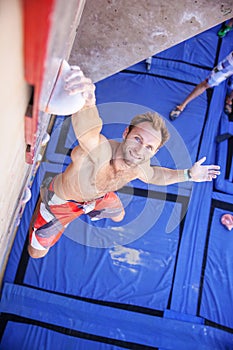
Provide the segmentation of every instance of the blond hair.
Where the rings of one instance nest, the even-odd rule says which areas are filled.
[[[133,127],[143,122],[150,122],[155,130],[161,132],[161,142],[159,146],[159,148],[163,146],[165,142],[169,139],[170,136],[164,120],[157,112],[148,112],[138,115],[136,115],[131,121],[129,127],[129,133],[133,128]]]

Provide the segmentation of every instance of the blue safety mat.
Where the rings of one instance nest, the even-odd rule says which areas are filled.
[[[226,139],[218,144],[217,149],[217,160],[221,165],[223,171],[222,172],[216,182],[216,189],[222,192],[232,194],[233,196],[233,118],[229,117],[223,112],[221,119],[219,131],[219,136],[226,136]]]
[[[62,172],[69,164],[71,151],[77,144],[70,117],[57,116],[45,154],[32,186],[32,198],[27,204],[17,232],[4,277],[0,306],[1,316],[1,350],[44,349],[95,350],[141,349],[180,350],[233,349],[233,273],[233,231],[228,231],[221,223],[221,216],[226,213],[233,214],[233,187],[232,137],[218,143],[216,137],[225,133],[233,133],[231,116],[227,117],[223,111],[227,86],[225,82],[203,94],[189,104],[177,121],[170,122],[169,113],[194,87],[207,76],[215,64],[233,49],[233,31],[221,40],[217,35],[220,25],[154,56],[149,71],[145,60],[96,84],[97,107],[104,122],[103,133],[106,137],[120,141],[124,130],[134,115],[150,110],[156,110],[164,117],[171,136],[167,143],[152,160],[152,164],[175,168],[187,168],[198,159],[206,155],[208,164],[221,164],[221,176],[212,183],[184,183],[161,187],[134,180],[117,192],[127,212],[123,222],[115,223],[108,219],[94,222],[84,215],[72,222],[67,228],[61,238],[43,259],[34,260],[29,257],[27,250],[29,223],[38,199],[40,185],[44,178]]]

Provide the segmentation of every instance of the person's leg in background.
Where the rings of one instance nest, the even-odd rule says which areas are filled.
[[[225,104],[224,112],[228,115],[230,115],[232,112],[232,108],[233,92],[233,74],[228,80],[228,84],[226,97]]]
[[[225,37],[226,34],[233,29],[233,18],[230,19],[230,20],[225,23],[224,23],[223,27],[219,30],[218,35],[221,38]]]

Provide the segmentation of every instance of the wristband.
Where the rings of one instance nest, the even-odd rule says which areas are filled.
[[[190,169],[184,169],[184,177],[185,181],[192,181],[192,178],[190,173]]]
[[[191,170],[189,168],[187,172],[189,179],[189,181],[192,181]]]

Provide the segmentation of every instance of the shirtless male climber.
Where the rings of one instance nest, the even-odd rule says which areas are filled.
[[[211,181],[220,174],[220,167],[216,165],[202,165],[206,158],[205,157],[196,162],[190,169],[182,169],[178,170],[150,165],[150,160],[168,139],[169,135],[164,120],[155,112],[149,112],[134,117],[123,133],[123,142],[109,140],[101,134],[102,124],[95,103],[95,88],[90,79],[86,78],[78,67],[73,66],[66,79],[65,89],[71,94],[81,93],[85,99],[85,106],[71,117],[74,130],[79,143],[72,151],[71,156],[72,161],[63,173],[57,175],[52,179],[47,179],[47,183],[41,184],[41,202],[37,214],[31,224],[28,249],[30,256],[34,258],[40,258],[46,255],[51,247],[56,243],[69,223],[76,218],[85,213],[93,220],[105,218],[110,218],[117,223],[124,218],[125,213],[122,203],[115,192],[129,182],[137,178],[147,183],[159,185],[167,185],[190,180],[196,182]]]

